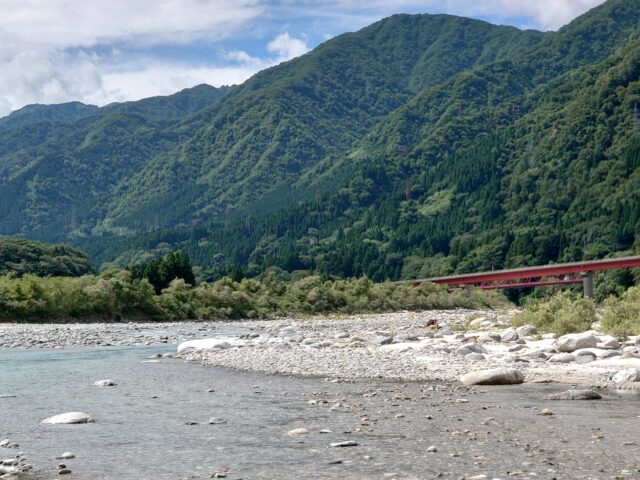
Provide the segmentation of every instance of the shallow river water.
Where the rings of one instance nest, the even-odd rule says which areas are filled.
[[[640,478],[640,400],[636,395],[607,393],[604,400],[591,402],[552,402],[543,399],[546,394],[565,389],[556,385],[529,385],[466,390],[448,386],[378,382],[333,383],[322,379],[306,379],[236,372],[163,358],[156,363],[142,362],[151,355],[175,350],[175,346],[0,351],[0,440],[7,438],[21,445],[18,450],[0,448],[0,458],[8,458],[23,450],[42,478],[57,478],[58,455],[71,450],[77,458],[63,461],[72,470],[71,479],[201,479],[222,471],[229,479],[360,478],[460,478],[483,474],[491,478]],[[70,411],[84,411],[95,417],[96,423],[81,425],[42,425],[43,418]],[[118,383],[115,387],[93,387],[95,381],[108,378]],[[353,440],[359,445],[343,448],[330,446],[332,442]],[[286,433],[295,428],[307,428],[310,434],[291,437]],[[551,408],[554,415],[540,416],[542,408]],[[208,424],[211,416],[223,423]]]

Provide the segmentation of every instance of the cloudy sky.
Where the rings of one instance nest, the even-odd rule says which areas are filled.
[[[0,117],[29,103],[57,103],[76,100],[100,105],[173,92],[201,83],[217,86],[242,82],[258,70],[302,54],[335,35],[356,30],[393,13],[447,13],[478,18],[492,22],[545,30],[556,29],[605,0],[0,0]]]

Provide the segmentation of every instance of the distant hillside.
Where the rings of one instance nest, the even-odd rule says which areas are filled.
[[[188,252],[194,264],[206,266],[213,276],[230,271],[253,275],[273,265],[289,271],[314,270],[327,276],[368,276],[377,280],[406,278],[602,256],[638,248],[640,228],[640,118],[634,120],[634,106],[640,102],[640,0],[610,0],[556,32],[540,33],[444,15],[395,15],[357,32],[335,37],[306,55],[261,72],[240,86],[222,89],[201,86],[170,96],[98,108],[79,105],[31,106],[0,120],[0,233],[73,243],[88,251],[98,263],[133,264],[178,248]]]
[[[71,277],[82,276],[93,271],[87,255],[77,249],[67,245],[55,244],[47,244],[14,237],[0,237],[0,275],[11,273],[21,276],[28,273],[43,276],[62,276]]]

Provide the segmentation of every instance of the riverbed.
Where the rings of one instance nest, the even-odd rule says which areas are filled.
[[[157,357],[164,352],[175,352],[175,344],[148,346],[0,351],[0,436],[19,444],[19,449],[0,448],[0,458],[9,458],[22,451],[41,479],[58,478],[58,463],[64,463],[72,472],[67,479],[203,479],[212,477],[233,479],[314,478],[340,479],[519,478],[640,478],[637,461],[639,452],[640,398],[632,393],[603,392],[604,399],[590,402],[564,402],[545,400],[545,395],[563,390],[569,386],[524,384],[520,386],[468,388],[455,383],[399,382],[367,380],[345,382],[321,378],[304,378],[244,372]],[[76,410],[88,412],[97,422],[81,425],[43,425],[41,420],[55,414]],[[108,378],[115,381],[114,387],[95,387],[93,382]],[[71,460],[59,460],[55,458],[67,450],[76,456]],[[353,446],[330,446],[349,441]],[[287,434],[297,428],[300,435]],[[545,407],[551,414],[541,415]]]

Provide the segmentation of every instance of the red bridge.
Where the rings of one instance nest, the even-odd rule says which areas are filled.
[[[410,280],[402,282],[417,285],[426,282],[455,286],[470,286],[482,289],[515,289],[542,286],[576,284],[582,283],[585,297],[593,298],[593,273],[599,271],[636,267],[640,267],[640,256],[633,256],[600,260],[548,265],[460,275],[417,280]]]

